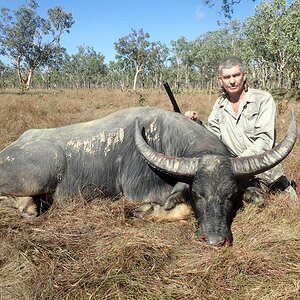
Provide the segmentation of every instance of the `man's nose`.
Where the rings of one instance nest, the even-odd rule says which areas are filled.
[[[229,81],[230,83],[234,83],[235,81],[233,76],[230,76]]]

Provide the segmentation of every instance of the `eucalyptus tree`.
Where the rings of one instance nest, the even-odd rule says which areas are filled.
[[[91,88],[92,83],[97,88],[101,82],[104,78],[107,70],[104,61],[105,56],[100,53],[97,53],[92,46],[78,46],[78,53],[74,55],[75,61],[79,61],[80,70],[83,82],[83,87]]]
[[[146,76],[148,80],[146,81],[151,81],[152,83],[152,87],[157,87],[161,86],[162,82],[166,79],[165,76],[167,65],[167,60],[169,56],[169,51],[168,47],[164,44],[160,42],[153,42],[151,48],[148,58],[146,61],[144,74],[142,74]]]
[[[5,83],[5,79],[6,75],[5,77],[7,71],[7,67],[1,60],[0,62],[0,80],[1,78],[0,83],[0,88],[5,88],[6,84]]]
[[[300,42],[300,0],[293,0],[287,10],[287,16],[286,14],[287,22],[286,27],[291,30],[286,34],[290,37],[288,50],[290,54],[290,58],[287,63],[286,74],[287,72],[288,82],[287,88],[291,88],[300,89],[300,58],[299,54]]]
[[[107,70],[106,66],[104,63],[104,57],[101,53],[97,53],[92,46],[79,45],[78,48],[78,52],[72,55],[67,55],[64,64],[64,71],[71,85],[75,85],[77,88],[81,87],[91,89],[92,85],[98,87],[104,80]]]
[[[17,10],[13,11],[6,8],[1,8],[0,13],[0,46],[1,54],[10,58],[17,73],[19,81],[23,89],[29,90],[34,71],[39,68],[43,68],[52,61],[59,59],[63,49],[60,44],[60,38],[64,32],[68,32],[74,22],[71,13],[64,12],[61,7],[57,6],[47,11],[48,19],[45,19],[37,15],[38,4],[36,0],[28,0],[26,5],[20,6]]]
[[[262,2],[256,9],[255,15],[250,17],[245,21],[244,25],[245,43],[249,52],[249,55],[252,59],[252,65],[255,70],[255,74],[262,82],[264,86],[276,82],[276,86],[280,88],[292,83],[299,84],[300,59],[299,58],[300,34],[300,0],[292,0],[291,2],[284,0],[273,0],[269,2]]]
[[[226,46],[223,39],[224,37],[222,30],[219,30],[206,33],[197,38],[194,42],[194,48],[193,48],[195,60],[195,66],[199,72],[200,88],[208,88],[211,86],[216,74],[215,70],[220,58],[225,56],[226,50]]]
[[[121,90],[124,90],[129,84],[129,75],[126,69],[126,67],[122,61],[110,61],[107,67],[107,73],[105,81],[107,87],[116,88],[121,88]]]
[[[175,83],[176,89],[180,87],[183,80],[186,84],[188,81],[188,55],[190,48],[189,43],[185,37],[181,36],[176,40],[171,40],[171,54],[172,52],[171,61],[172,67],[175,68]]]
[[[214,6],[218,6],[219,7],[219,11],[228,19],[231,19],[234,9],[235,5],[241,2],[242,1],[247,1],[245,0],[204,0],[202,1],[210,7]],[[251,0],[254,2],[255,2],[255,0]]]
[[[114,43],[116,52],[116,59],[122,61],[129,68],[134,69],[133,89],[135,90],[137,85],[138,74],[143,71],[144,66],[149,58],[154,43],[149,41],[150,37],[149,33],[143,31],[143,29],[136,30],[131,28],[131,33],[119,39],[118,42]]]
[[[13,76],[13,69],[9,66],[1,61],[0,62],[0,88],[3,89],[10,86],[14,86],[16,82],[15,81],[15,76]]]
[[[238,21],[234,20],[227,23],[223,24],[223,27],[217,30],[207,32],[201,35],[193,41],[192,52],[192,57],[194,57],[194,66],[198,69],[200,77],[199,79],[201,88],[211,88],[214,84],[216,76],[217,67],[221,59],[228,55],[237,55],[242,56],[243,52],[241,41],[241,25]]]

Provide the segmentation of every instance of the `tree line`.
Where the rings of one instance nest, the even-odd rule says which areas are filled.
[[[106,64],[104,55],[96,52],[92,46],[80,45],[76,54],[68,54],[60,42],[61,35],[69,32],[74,22],[72,14],[64,12],[60,6],[48,10],[48,19],[41,18],[36,12],[38,5],[35,0],[29,0],[17,10],[13,12],[5,8],[0,9],[0,53],[10,59],[13,64],[7,65],[0,61],[1,88],[18,86],[25,91],[31,87],[40,88],[134,88],[158,88],[162,86],[163,81],[169,81],[175,89],[190,88],[211,89],[216,87],[216,69],[219,61],[227,55],[236,55],[241,57],[247,66],[248,77],[252,86],[264,88],[300,89],[300,58],[299,54],[300,38],[300,0],[272,0],[258,5],[254,15],[247,18],[243,23],[231,19],[219,25],[219,30],[206,32],[190,42],[184,36],[170,42],[170,48],[158,41],[152,41],[150,34],[141,29],[131,29],[131,32],[114,43],[116,53],[115,60]]]

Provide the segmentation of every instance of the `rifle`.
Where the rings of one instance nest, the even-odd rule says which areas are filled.
[[[169,85],[168,82],[164,82],[163,84],[166,91],[173,106],[173,110],[176,112],[181,113],[180,109],[173,94]]]

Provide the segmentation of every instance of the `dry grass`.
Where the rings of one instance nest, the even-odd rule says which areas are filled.
[[[135,204],[122,199],[116,202],[100,199],[87,204],[80,198],[56,204],[46,213],[35,219],[25,219],[12,209],[0,208],[0,299],[123,299],[236,299],[289,300],[300,299],[300,202],[293,202],[281,195],[269,197],[265,208],[248,205],[238,214],[233,224],[234,243],[232,247],[217,250],[200,243],[197,239],[195,222],[193,218],[184,223],[158,223],[127,219],[126,214]],[[163,107],[172,109],[168,99],[164,91],[140,91],[140,93],[98,90],[91,93],[87,91],[35,91],[23,94],[11,91],[1,94],[0,109],[0,149],[8,144],[28,128],[57,126],[97,118],[124,107],[135,106],[141,103]],[[194,91],[175,95],[183,111],[192,108],[201,112],[201,117],[205,120],[216,96]],[[284,163],[285,171],[300,183],[299,142]],[[289,110],[291,103],[282,101],[278,104],[280,111],[278,122],[279,137],[282,137],[289,121]],[[299,116],[300,105],[294,102]]]

